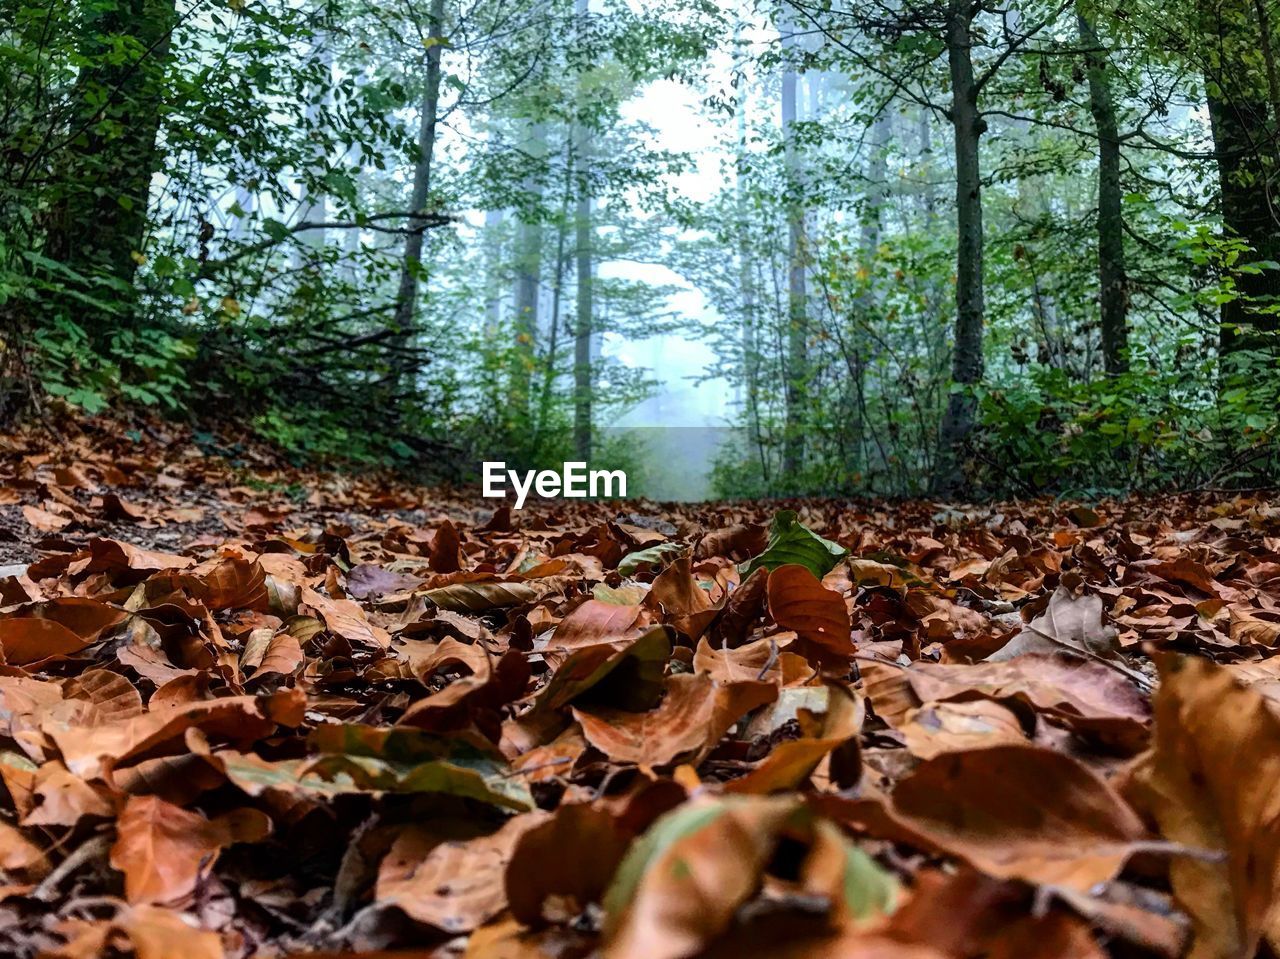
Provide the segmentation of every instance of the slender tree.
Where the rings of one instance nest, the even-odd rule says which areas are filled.
[[[952,96],[949,113],[953,131],[955,158],[955,195],[957,230],[956,315],[952,365],[952,388],[940,427],[940,447],[932,487],[936,494],[955,494],[963,482],[960,451],[975,426],[976,400],[970,390],[981,381],[984,367],[983,346],[984,303],[983,268],[984,237],[979,146],[987,125],[978,108],[978,97],[981,86],[975,75],[972,55],[973,39],[973,18],[979,8],[967,0],[948,0],[944,20],[945,41]]]
[[[1277,178],[1280,174],[1280,83],[1276,76],[1273,48],[1275,38],[1266,3],[1247,0],[1197,0],[1195,9],[1199,24],[1197,51],[1202,59],[1209,113],[1219,174],[1222,219],[1227,228],[1252,248],[1245,262],[1280,263],[1280,217],[1276,214]],[[1241,297],[1225,303],[1221,311],[1221,351],[1225,355],[1266,344],[1265,335],[1280,329],[1280,316],[1257,308],[1280,302],[1280,269],[1264,268],[1240,273],[1238,281]]]
[[[573,130],[575,169],[579,191],[576,206],[576,250],[576,320],[574,334],[574,414],[573,437],[575,454],[581,461],[589,461],[592,449],[592,389],[593,299],[594,266],[593,261],[590,180],[591,132],[586,120],[586,92],[580,76],[578,93],[577,120]],[[589,0],[575,0],[575,18],[580,37],[588,31]]]
[[[521,188],[522,198],[515,235],[514,348],[512,355],[513,364],[509,402],[511,411],[517,416],[528,415],[531,383],[540,319],[543,230],[539,213],[543,196],[542,179],[537,169],[544,162],[547,146],[546,122],[535,120],[525,124],[529,132],[525,148],[525,162],[529,169]]]
[[[736,121],[734,203],[738,266],[738,286],[741,314],[741,360],[743,375],[743,401],[750,438],[758,459],[761,477],[767,485],[770,477],[770,467],[764,443],[760,412],[760,385],[759,380],[760,346],[758,342],[759,296],[755,274],[755,260],[751,248],[751,225],[748,200],[750,166],[747,141],[749,93],[743,76],[742,87],[735,110]],[[734,23],[734,51],[737,56],[743,48],[745,17],[741,7]]]
[[[436,144],[441,75],[441,59],[444,43],[443,29],[445,16],[444,0],[431,0],[428,16],[428,28],[424,43],[424,83],[412,190],[409,211],[418,218],[427,213],[432,181],[432,164]],[[403,354],[407,354],[414,337],[419,282],[423,269],[423,251],[426,223],[411,219],[408,225],[392,322],[392,328]],[[404,361],[401,371],[399,393],[412,388],[417,364]]]
[[[1013,10],[989,11],[984,3],[967,0],[887,2],[883,0],[836,9],[829,3],[787,0],[877,84],[890,88],[897,97],[945,115],[951,124],[954,153],[956,241],[955,316],[951,364],[951,387],[941,419],[930,487],[936,495],[949,496],[960,492],[964,482],[963,454],[976,424],[977,402],[973,389],[982,381],[985,364],[983,349],[985,316],[983,216],[981,142],[988,125],[980,100],[984,91],[1014,58],[1059,17],[1072,0],[1052,0],[1034,21]],[[935,60],[945,56],[949,93],[945,102],[937,102]],[[853,25],[865,40],[876,40],[884,47],[850,41],[844,28]],[[997,21],[977,27],[977,18],[996,15]],[[982,51],[981,63],[975,63],[975,46]]]
[[[1128,368],[1128,283],[1125,264],[1123,202],[1121,178],[1121,143],[1107,55],[1082,0],[1077,0],[1076,7],[1078,32],[1083,46],[1090,100],[1090,108],[1096,130],[1098,149],[1097,197],[1097,251],[1101,336],[1104,367],[1108,374],[1124,373]]]
[[[808,308],[806,288],[806,225],[803,176],[797,138],[798,77],[795,60],[797,46],[794,23],[784,5],[784,18],[778,27],[784,57],[781,81],[781,118],[787,203],[787,338],[785,401],[786,424],[782,466],[784,477],[793,482],[803,468],[805,437],[804,411],[808,371]]]

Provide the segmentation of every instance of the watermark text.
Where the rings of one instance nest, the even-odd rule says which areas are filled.
[[[624,498],[627,494],[627,477],[623,470],[589,470],[586,462],[563,462],[561,471],[549,470],[528,470],[522,476],[517,470],[508,470],[504,461],[486,461],[482,463],[483,496],[487,498],[505,498],[509,484],[515,495],[514,509],[521,509],[531,491],[541,498],[583,498],[587,497]]]

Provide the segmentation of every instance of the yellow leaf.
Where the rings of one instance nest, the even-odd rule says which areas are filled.
[[[220,303],[220,309],[231,318],[237,318],[241,313],[241,307],[237,300],[233,297],[228,295],[223,297]]]

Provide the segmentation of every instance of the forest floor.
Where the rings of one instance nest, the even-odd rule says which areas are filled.
[[[1178,956],[1192,939],[1207,957],[1280,949],[1280,657],[1280,505],[1252,497],[1169,497],[1076,505],[1046,500],[981,506],[817,500],[723,504],[543,503],[515,512],[461,492],[417,489],[384,478],[298,472],[267,453],[166,426],[90,423],[55,436],[46,430],[0,437],[0,869],[0,953],[178,959],[409,950],[414,955],[497,957],[841,956],[886,959]]]

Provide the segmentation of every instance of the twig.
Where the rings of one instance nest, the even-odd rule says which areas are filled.
[[[82,867],[95,859],[106,855],[111,845],[110,837],[105,834],[99,834],[88,839],[67,856],[36,888],[32,894],[33,898],[45,901],[51,901],[56,897],[58,888],[61,882]]]
[[[328,936],[319,936],[319,942],[327,941],[334,944],[343,945],[347,944],[360,925],[370,917],[376,915],[388,907],[385,903],[373,902],[358,910],[346,924],[333,930]]]
[[[854,654],[852,658],[856,661],[864,661],[884,665],[894,666],[904,670],[910,667],[896,661],[888,660],[877,657],[858,654]]]
[[[762,681],[778,660],[779,654],[779,649],[776,640],[770,638],[769,643],[770,651],[769,656],[756,677],[756,681]]]
[[[515,769],[502,774],[496,778],[506,779],[518,776],[528,775],[534,772],[576,761],[574,757],[561,757],[559,758],[525,768]]]
[[[1117,663],[1111,661],[1083,647],[1077,647],[1062,641],[1028,624],[1024,624],[1023,628],[1045,639],[1055,645],[1071,652],[1079,654],[1098,662],[1124,676],[1137,684],[1147,692],[1151,692],[1154,687],[1146,677]]]
[[[1188,846],[1174,841],[1153,839],[1155,840],[1140,840],[1127,844],[1134,853],[1146,853],[1160,855],[1177,856],[1212,863],[1221,863],[1228,859],[1227,851]]]

